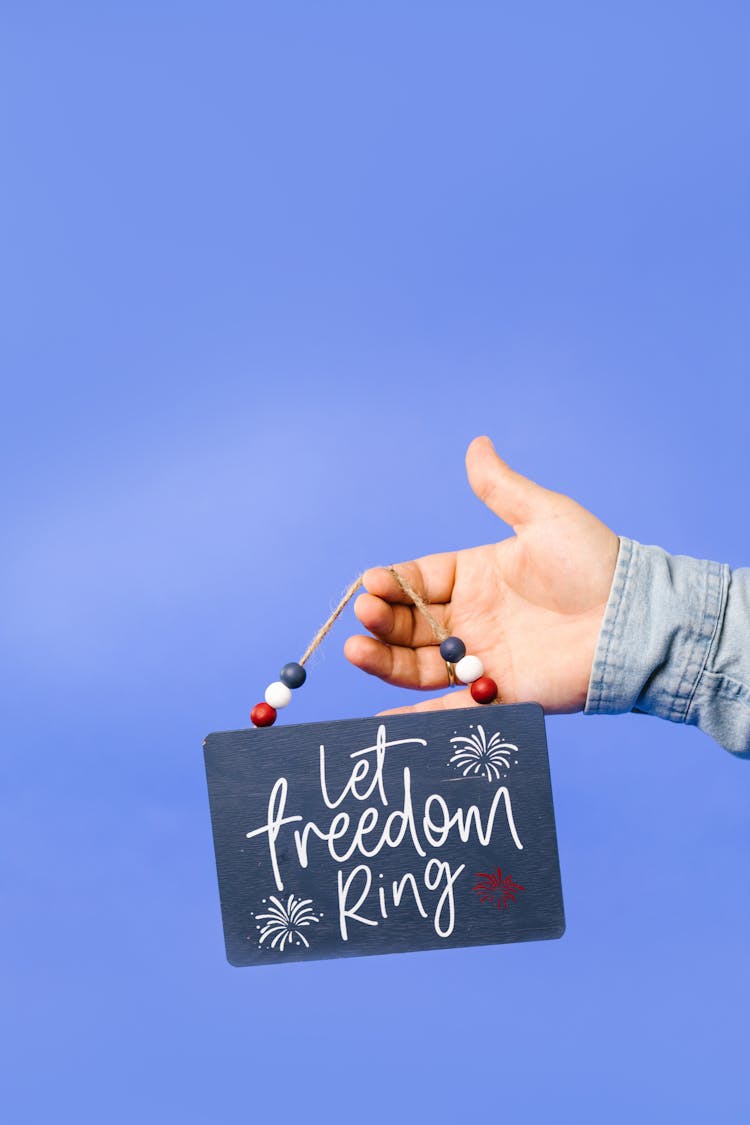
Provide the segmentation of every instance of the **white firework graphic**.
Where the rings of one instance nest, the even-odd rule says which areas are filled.
[[[493,733],[488,742],[483,725],[477,724],[476,733],[469,736],[456,736],[449,740],[457,747],[449,761],[466,777],[473,776],[485,776],[488,782],[500,779],[500,767],[506,769],[510,768],[510,754],[518,751],[517,745],[502,740],[502,736],[499,732]]]
[[[312,911],[312,899],[302,899],[290,894],[285,905],[276,896],[270,896],[267,912],[255,915],[260,932],[258,945],[269,939],[269,947],[283,951],[286,945],[303,943],[309,949],[309,944],[303,930],[311,924],[319,922],[319,917]]]

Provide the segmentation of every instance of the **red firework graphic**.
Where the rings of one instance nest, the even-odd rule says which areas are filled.
[[[510,875],[504,876],[499,866],[495,871],[488,873],[474,873],[479,882],[471,889],[479,896],[480,902],[496,903],[497,909],[505,909],[511,901],[515,903],[518,892],[525,891],[524,887],[519,884],[514,883]]]

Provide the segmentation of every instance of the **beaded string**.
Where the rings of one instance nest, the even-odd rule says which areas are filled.
[[[440,646],[440,654],[446,664],[449,687],[459,682],[469,685],[472,697],[477,703],[484,704],[499,702],[498,686],[493,679],[485,675],[482,661],[477,656],[467,655],[465,645],[458,637],[449,635],[446,629],[438,622],[417,590],[390,565],[387,569],[404,592],[428,621]],[[363,584],[363,575],[359,575],[350,585],[329,617],[317,632],[298,662],[289,662],[281,668],[278,679],[267,686],[264,701],[255,705],[250,713],[251,722],[257,727],[271,726],[276,720],[278,711],[291,703],[293,690],[303,686],[307,676],[304,665],[320,645],[347,604]]]

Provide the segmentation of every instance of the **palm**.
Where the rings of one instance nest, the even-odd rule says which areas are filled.
[[[396,567],[427,600],[434,615],[447,631],[462,638],[469,652],[482,658],[487,674],[497,681],[503,702],[538,701],[550,714],[580,710],[585,702],[595,647],[613,576],[619,540],[609,528],[570,498],[526,482],[536,505],[532,518],[514,520],[517,534],[498,543],[426,557]],[[357,600],[357,616],[374,636],[348,638],[345,654],[359,667],[399,686],[434,690],[448,685],[447,671],[432,630],[425,618],[411,604],[387,570],[378,567],[365,574],[366,593]],[[416,706],[420,709],[466,706],[472,702],[468,688]]]
[[[487,671],[500,686],[505,702],[536,700],[550,713],[581,710],[585,701],[595,646],[611,583],[611,572],[617,552],[617,537],[611,533],[609,562],[595,575],[585,561],[592,545],[588,537],[592,530],[595,544],[599,536],[575,513],[492,545],[457,552],[456,575],[445,626],[465,641],[468,650],[481,657]],[[582,508],[580,514],[593,520]]]

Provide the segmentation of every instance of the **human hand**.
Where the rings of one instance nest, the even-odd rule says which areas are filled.
[[[496,453],[488,437],[478,437],[471,442],[466,455],[467,474],[474,493],[516,533],[497,543],[423,557],[395,567],[425,599],[436,619],[483,661],[485,673],[497,682],[502,703],[538,701],[547,713],[570,713],[584,709],[596,645],[614,574],[619,547],[619,537],[601,521],[568,496],[543,487],[511,469]],[[375,567],[363,574],[365,592],[355,602],[356,617],[374,636],[350,636],[345,643],[344,653],[354,665],[395,685],[434,691],[447,683],[447,670],[431,627],[386,569]],[[395,708],[390,713],[457,708],[475,705],[468,687],[410,706]]]

